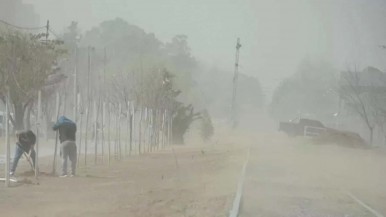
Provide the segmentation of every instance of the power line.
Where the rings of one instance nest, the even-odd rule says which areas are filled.
[[[53,31],[51,27],[48,31],[56,37],[56,38],[60,39],[62,37],[57,36],[59,35]]]
[[[38,30],[46,28],[46,26],[36,27],[23,27],[12,24],[9,23],[5,21],[0,19],[0,23],[2,23],[8,26],[10,26],[17,29],[26,30]]]

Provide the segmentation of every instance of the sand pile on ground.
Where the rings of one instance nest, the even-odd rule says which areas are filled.
[[[369,147],[362,137],[360,137],[360,135],[356,133],[344,131],[340,131],[333,129],[327,129],[327,131],[323,133],[318,136],[313,138],[313,142],[316,144],[335,144],[341,146],[355,148],[367,148]]]

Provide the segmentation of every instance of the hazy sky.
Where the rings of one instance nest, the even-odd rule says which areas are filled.
[[[280,80],[294,72],[302,59],[306,58],[317,59],[324,59],[330,61],[340,70],[355,65],[362,67],[370,65],[386,69],[386,50],[383,51],[376,46],[386,43],[386,0],[380,0],[24,0],[24,2],[33,3],[43,22],[48,18],[55,30],[60,31],[73,20],[78,21],[83,31],[98,24],[103,20],[121,17],[130,23],[140,26],[148,32],[154,32],[158,38],[164,41],[169,40],[176,34],[184,34],[188,35],[193,54],[199,59],[209,65],[233,71],[236,38],[240,37],[243,45],[240,58],[241,72],[259,77],[265,90],[269,92]]]

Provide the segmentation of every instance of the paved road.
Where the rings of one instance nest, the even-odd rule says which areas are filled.
[[[279,136],[266,135],[257,138],[252,147],[244,185],[243,199],[240,217],[294,217],[298,216],[305,217],[366,217],[375,215],[359,204],[346,193],[351,192],[368,205],[380,213],[386,216],[386,187],[384,181],[386,177],[386,156],[380,154],[375,151],[342,148],[335,146],[318,146],[312,145],[307,141]]]

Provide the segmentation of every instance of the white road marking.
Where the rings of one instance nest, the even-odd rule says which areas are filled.
[[[347,195],[360,205],[366,209],[377,217],[385,217],[385,216],[381,214],[377,211],[372,208],[368,205],[366,204],[354,195],[352,193],[348,192],[346,192],[346,196]]]
[[[246,169],[249,161],[250,151],[250,147],[248,150],[247,158],[242,169],[241,177],[240,178],[238,184],[236,196],[234,200],[232,209],[230,212],[230,213],[229,217],[237,217],[239,213],[241,199],[242,197],[243,188],[245,177]]]

